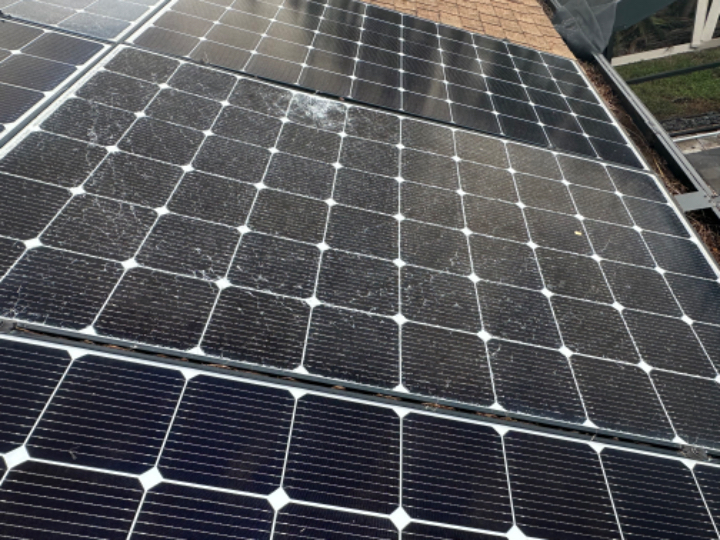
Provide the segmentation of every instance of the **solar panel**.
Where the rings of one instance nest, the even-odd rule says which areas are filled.
[[[0,201],[3,276],[0,280],[0,313],[5,317],[47,331],[112,341],[382,391],[652,439],[718,447],[717,423],[697,412],[719,400],[717,344],[720,329],[715,300],[720,288],[712,265],[654,176],[467,131],[311,95],[156,54],[121,46],[0,153],[0,180],[9,196]],[[701,398],[689,404],[685,387],[696,388]]]
[[[109,40],[118,40],[140,22],[154,9],[163,4],[165,0],[3,0],[0,4],[4,15],[23,20],[91,37]]]
[[[305,88],[475,130],[492,133],[538,145],[642,168],[631,146],[573,61],[352,0],[321,2],[242,1],[213,3],[202,0],[182,0],[169,4],[132,37],[135,44],[162,53],[171,54]]]
[[[53,93],[95,59],[105,47],[100,43],[20,23],[0,20],[0,139],[18,125],[34,111],[50,100]]]
[[[13,435],[4,435],[0,463],[0,535],[43,539],[51,536],[121,538],[227,538],[385,538],[489,540],[493,538],[601,539],[654,538],[669,531],[680,537],[717,538],[710,511],[718,514],[717,464],[703,464],[644,446],[619,446],[610,439],[591,440],[585,436],[534,432],[524,425],[376,399],[372,401],[342,392],[328,393],[286,381],[252,380],[228,371],[197,368],[186,362],[153,360],[37,342],[23,337],[0,338],[2,365],[0,406],[11,413]],[[22,400],[8,390],[11,385],[22,393]]]
[[[0,187],[0,316],[18,324],[0,343],[0,536],[31,538],[376,538],[420,540],[699,538],[718,538],[720,468],[711,460],[701,464],[666,448],[687,445],[720,450],[719,272],[657,178],[647,173],[630,143],[575,62],[351,0],[248,1],[0,0],[4,13],[33,23],[0,21]],[[87,346],[87,340],[199,360],[190,363]],[[210,362],[282,376],[274,378],[203,367]],[[22,330],[78,338],[52,343]],[[430,401],[464,411],[431,409]],[[617,444],[618,437],[652,445]],[[559,425],[574,432],[537,428]],[[530,423],[499,421],[501,415]]]

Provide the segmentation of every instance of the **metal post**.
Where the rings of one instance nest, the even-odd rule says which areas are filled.
[[[720,17],[720,0],[714,0],[710,9],[708,13],[701,39],[702,42],[706,42],[712,39],[717,24]]]
[[[709,0],[698,0],[695,18],[694,28],[692,38],[692,47],[697,47],[702,43],[702,39],[708,12],[708,4]]]

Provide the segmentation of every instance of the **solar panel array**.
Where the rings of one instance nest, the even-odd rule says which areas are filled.
[[[89,64],[105,47],[100,43],[14,22],[0,20],[0,137],[21,122],[31,110],[50,100],[55,90]]]
[[[17,338],[0,340],[0,379],[3,388],[16,388],[12,395],[1,392],[0,447],[0,535],[9,538],[149,538],[363,538],[429,540],[448,539],[476,540],[538,538],[572,540],[636,538],[719,538],[715,524],[720,517],[720,467],[596,442],[534,432],[465,415],[450,415],[314,392],[286,382],[280,386],[192,368],[187,364],[161,364],[70,348],[44,346]]]
[[[720,399],[715,344],[720,336],[719,285],[714,271],[654,177],[645,174],[302,93],[127,47],[113,55],[4,151],[0,166],[6,196],[0,209],[1,260],[0,315],[59,330],[346,383],[656,439],[720,448],[720,425],[712,415]]]
[[[32,22],[91,37],[114,41],[140,23],[145,16],[151,13],[152,9],[162,4],[166,0],[0,0],[0,8],[5,16]]]
[[[718,538],[720,469],[711,458],[720,448],[720,274],[658,180],[642,170],[636,154],[574,62],[349,0],[313,1],[0,0],[4,14],[34,22],[0,21],[0,161],[0,316],[19,325],[0,341],[0,538],[379,538],[416,540]],[[115,354],[89,340],[195,359],[197,363]],[[643,447],[538,427],[538,423],[656,444]],[[207,363],[228,364],[279,378],[199,367]],[[54,345],[24,329],[79,339]],[[431,412],[427,401],[451,406],[465,413]],[[702,451],[657,449],[692,445],[710,450],[708,463]],[[501,422],[486,413],[533,422]]]
[[[134,34],[135,45],[254,75],[431,119],[566,151],[642,168],[633,148],[572,61],[352,0],[315,1],[311,0],[235,0],[179,0],[168,5],[154,17],[153,23]]]

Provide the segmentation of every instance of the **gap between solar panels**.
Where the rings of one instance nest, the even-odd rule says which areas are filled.
[[[424,410],[421,406],[324,391],[286,380],[281,385],[169,360],[153,361],[12,337],[0,338],[0,383],[16,390],[12,396],[0,393],[0,404],[6,412],[0,424],[0,491],[3,534],[18,537],[44,537],[67,531],[79,537],[143,538],[149,535],[168,538],[197,531],[210,540],[241,536],[261,540],[272,538],[365,538],[417,540],[486,540],[539,538],[573,540],[635,538],[656,539],[659,532],[685,538],[718,538],[717,521],[720,517],[720,465],[701,463],[675,453],[575,434],[561,434],[461,413]]]
[[[5,317],[39,330],[236,365],[414,399],[426,400],[674,445],[720,446],[716,345],[720,329],[717,270],[657,178],[639,172],[310,95],[133,48],[120,47],[0,153],[0,170],[6,193],[0,226],[3,277],[0,281],[0,309]]]
[[[268,80],[440,122],[502,136],[540,146],[642,168],[643,162],[576,62],[563,58],[352,0],[332,0],[328,2],[271,0],[267,2],[247,0],[216,4],[198,0],[179,0],[167,6],[128,40],[150,50],[254,75]]]

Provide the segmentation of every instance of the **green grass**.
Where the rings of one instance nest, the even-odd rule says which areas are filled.
[[[699,115],[710,112],[720,112],[720,68],[708,70],[632,85],[632,89],[658,119],[663,120],[673,118]],[[689,53],[617,67],[616,69],[625,80],[641,77],[648,75],[716,62],[720,62],[720,48],[693,53]]]

